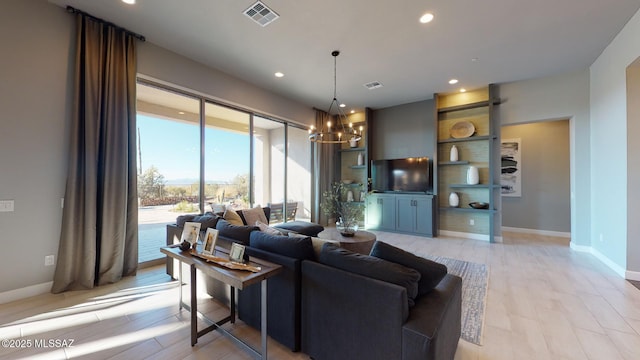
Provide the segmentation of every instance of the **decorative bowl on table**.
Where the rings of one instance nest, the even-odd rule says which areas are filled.
[[[471,202],[473,203],[469,203],[469,205],[471,208],[478,209],[488,209],[489,207],[489,203],[483,202]]]

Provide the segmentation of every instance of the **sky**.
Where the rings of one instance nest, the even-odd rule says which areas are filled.
[[[142,164],[142,172],[154,165],[164,177],[168,184],[178,184],[197,182],[199,177],[200,139],[198,126],[137,114],[137,125],[140,135],[140,142],[141,160],[138,156],[138,168]],[[249,174],[249,139],[248,134],[241,134],[209,128],[205,129],[205,181],[231,181],[237,174]]]

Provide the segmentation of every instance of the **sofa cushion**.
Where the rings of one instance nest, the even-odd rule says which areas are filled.
[[[187,214],[185,215],[181,215],[176,218],[176,225],[181,228],[183,228],[185,223],[186,222],[190,222],[194,219],[196,215],[191,214]]]
[[[417,270],[422,275],[418,284],[418,296],[423,295],[431,291],[444,277],[449,272],[445,265],[417,256],[406,251],[386,243],[380,241],[376,241],[373,246],[370,255]]]
[[[242,210],[239,215],[243,218],[246,225],[257,225],[256,222],[259,221],[263,223],[268,223],[268,221],[264,211],[260,206],[255,208],[247,209]]]
[[[259,249],[301,260],[311,259],[315,258],[313,247],[310,237],[291,237],[283,235],[273,235],[258,231],[250,233],[250,246]]]
[[[292,231],[305,235],[315,237],[319,233],[324,230],[324,227],[318,224],[309,222],[301,221],[291,221],[293,222],[288,222],[275,225],[273,226],[275,227]]]
[[[201,223],[201,232],[209,228],[215,228],[219,217],[211,213],[206,213],[203,215],[195,215],[193,214],[181,215],[176,218],[176,225],[181,228],[184,227],[185,222],[197,222]]]
[[[223,219],[221,219],[217,222],[216,229],[219,230],[219,235],[223,236],[241,243],[244,245],[248,245],[250,240],[250,235],[252,231],[258,230],[258,228],[254,226],[242,225],[234,225]]]
[[[204,214],[206,215],[195,216],[191,221],[193,222],[197,222],[201,223],[201,231],[204,231],[209,228],[216,228],[217,223],[220,218],[220,217],[213,215],[208,215]]]
[[[365,276],[405,287],[407,292],[408,305],[413,306],[416,297],[418,293],[418,284],[421,274],[417,271],[407,267],[372,256],[365,255],[353,252],[330,243],[324,244],[318,260],[320,263]]]
[[[231,224],[236,225],[246,225],[236,211],[230,209],[226,209],[223,215],[223,218]]]

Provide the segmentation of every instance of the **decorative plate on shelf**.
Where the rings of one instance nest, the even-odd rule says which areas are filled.
[[[459,121],[453,125],[450,129],[450,134],[452,138],[465,138],[469,137],[473,135],[475,131],[475,127],[471,122],[467,121]]]

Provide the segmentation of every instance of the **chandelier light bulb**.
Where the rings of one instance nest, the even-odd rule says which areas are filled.
[[[334,67],[333,80],[334,84],[333,99],[328,109],[324,115],[324,119],[317,123],[317,128],[309,126],[309,140],[312,142],[330,144],[337,144],[346,143],[349,141],[360,141],[363,126],[360,126],[360,135],[355,129],[352,123],[348,123],[348,119],[342,108],[347,106],[337,100],[337,70],[337,56],[341,53],[337,50],[330,52],[334,59]],[[332,109],[337,110],[332,114]],[[334,124],[335,130],[331,129]],[[353,109],[351,112],[354,113]]]

